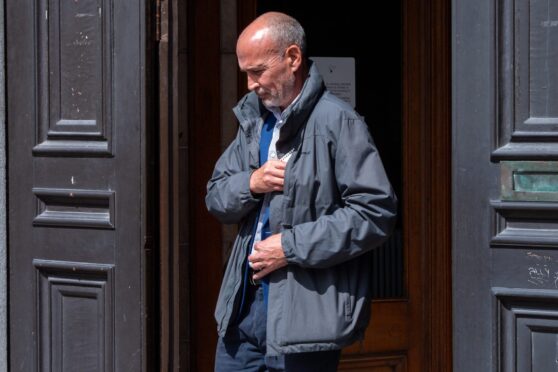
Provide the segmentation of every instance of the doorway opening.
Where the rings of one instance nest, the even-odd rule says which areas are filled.
[[[327,88],[333,91],[339,91],[341,98],[348,97],[343,93],[354,85],[354,97],[349,101],[366,122],[382,159],[385,169],[399,199],[397,224],[394,232],[388,241],[381,247],[375,249],[371,264],[374,268],[373,295],[374,299],[401,298],[406,296],[406,289],[404,281],[404,257],[402,215],[404,204],[402,178],[403,163],[402,90],[402,7],[401,1],[382,2],[375,5],[375,14],[382,14],[372,21],[371,14],[366,11],[364,4],[353,1],[342,7],[332,6],[316,6],[312,3],[293,0],[260,0],[256,2],[258,15],[270,11],[279,11],[290,15],[297,19],[305,29],[308,43],[308,56],[312,59],[318,57],[341,58],[349,63],[349,68],[354,62],[354,80],[348,79],[343,87],[339,87],[339,83]],[[320,71],[328,66],[318,64],[319,71],[325,76],[330,71]],[[240,86],[245,88],[245,77],[241,74]],[[343,67],[331,64],[328,68],[335,69]]]
[[[345,350],[341,370],[379,370],[386,368],[408,371],[451,371],[451,335],[450,154],[450,2],[446,0],[404,0],[377,5],[373,13],[367,12],[359,2],[346,2],[339,6],[317,8],[306,3],[293,1],[247,0],[242,2],[209,0],[171,1],[168,49],[161,52],[168,57],[166,68],[169,114],[166,149],[161,168],[168,169],[169,181],[161,196],[168,208],[162,214],[161,225],[171,232],[168,254],[163,256],[161,294],[166,296],[161,303],[161,364],[175,366],[175,370],[212,371],[216,337],[213,312],[229,241],[234,238],[234,228],[224,228],[206,212],[204,203],[205,187],[215,162],[235,130],[230,109],[246,88],[245,78],[238,71],[234,54],[234,42],[239,31],[260,13],[270,10],[283,11],[297,18],[307,30],[310,57],[332,57],[355,58],[356,110],[365,118],[400,202],[399,222],[391,246],[378,249],[376,286],[371,324],[365,340]]]

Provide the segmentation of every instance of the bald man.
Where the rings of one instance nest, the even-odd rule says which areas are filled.
[[[240,69],[246,73],[249,92],[233,110],[239,121],[237,136],[219,159],[207,187],[206,203],[209,211],[224,223],[239,224],[239,232],[227,264],[215,313],[219,334],[215,366],[215,371],[336,371],[341,348],[361,339],[369,321],[371,273],[369,254],[389,236],[395,222],[396,199],[367,126],[353,108],[327,91],[318,70],[307,57],[305,32],[297,20],[283,13],[268,12],[255,19],[238,37],[236,52]]]

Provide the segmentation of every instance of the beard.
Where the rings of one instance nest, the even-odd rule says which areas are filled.
[[[257,93],[261,100],[264,106],[269,109],[282,107],[284,108],[288,106],[296,96],[295,91],[295,85],[296,79],[294,74],[290,74],[277,88],[268,90],[264,89],[259,90]]]

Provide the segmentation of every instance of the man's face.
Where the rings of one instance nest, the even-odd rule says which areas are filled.
[[[248,89],[255,92],[262,101],[267,108],[276,107],[283,109],[289,105],[296,96],[295,87],[295,75],[290,63],[283,50],[279,51],[274,48],[269,40],[239,40],[237,47],[237,53],[239,66],[241,70],[247,73],[247,85]]]

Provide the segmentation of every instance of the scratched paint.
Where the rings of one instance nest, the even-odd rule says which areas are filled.
[[[59,40],[59,44],[53,43],[49,45],[52,49],[48,55],[60,56],[52,60],[58,62],[54,66],[52,80],[60,84],[59,90],[53,87],[59,93],[53,96],[60,98],[60,103],[52,102],[60,111],[59,116],[67,121],[71,121],[72,125],[88,125],[93,120],[100,119],[99,110],[103,102],[98,98],[103,96],[103,52],[99,47],[103,45],[100,41],[104,34],[103,19],[98,17],[98,5],[96,1],[80,1],[61,5],[52,9],[60,25],[52,29],[56,34],[49,36],[53,40]]]
[[[533,286],[536,287],[546,288],[551,287],[558,289],[558,261],[549,255],[538,254],[533,252],[527,252],[526,254],[528,265],[526,266],[527,278],[527,282]]]

